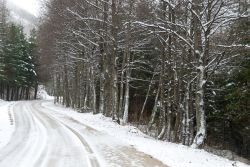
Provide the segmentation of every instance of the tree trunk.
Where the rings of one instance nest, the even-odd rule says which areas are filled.
[[[96,92],[95,83],[94,70],[92,66],[91,71],[91,84],[92,96],[91,100],[92,98],[92,109],[94,114],[96,114],[97,113],[96,108]]]
[[[124,110],[123,121],[125,124],[128,123],[128,119],[129,105],[129,93],[130,87],[129,89],[130,85],[129,87],[130,77],[130,73],[131,73],[129,65],[130,57],[128,52],[127,58],[128,64],[127,64],[128,66],[127,67],[128,69],[126,73],[126,82],[125,91],[125,95]]]
[[[138,123],[139,125],[141,121],[143,116],[144,110],[146,106],[147,101],[150,93],[151,87],[153,83],[153,81],[155,74],[153,74],[153,75],[150,82],[147,92],[147,94],[142,107],[139,118]]]
[[[160,90],[160,86],[159,86],[156,94],[154,104],[153,111],[152,111],[149,123],[148,124],[147,131],[148,135],[151,129],[153,124],[154,124],[156,115],[158,108],[158,101]]]
[[[126,54],[124,54],[122,62],[121,73],[120,88],[120,90],[119,97],[120,95],[119,99],[119,103],[118,118],[122,117],[121,116],[123,111],[124,103],[123,104],[124,100],[124,82],[123,84],[124,80],[124,72],[125,68]]]
[[[66,107],[70,107],[70,102],[69,91],[68,74],[67,65],[64,65],[64,86],[65,90],[64,88],[65,92],[65,103]]]
[[[206,124],[204,106],[204,92],[205,76],[204,55],[202,47],[202,41],[201,32],[202,34],[200,19],[201,21],[200,14],[202,5],[202,1],[200,0],[194,0],[193,5],[193,9],[196,14],[193,14],[194,32],[194,54],[197,59],[198,57],[197,68],[197,78],[196,95],[195,99],[196,119],[196,135],[193,142],[192,147],[197,148],[201,147],[206,137]]]

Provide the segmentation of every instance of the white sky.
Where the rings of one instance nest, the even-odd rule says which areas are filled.
[[[6,1],[10,1],[12,2],[18,6],[22,8],[35,15],[36,16],[40,15],[39,14],[40,9],[40,5],[39,5],[41,0],[8,0]]]

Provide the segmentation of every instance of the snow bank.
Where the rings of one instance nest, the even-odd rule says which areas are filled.
[[[107,118],[100,114],[94,115],[91,113],[83,113],[85,114],[74,112],[73,110],[64,108],[58,105],[56,106],[50,102],[44,102],[43,106],[52,110],[56,112],[64,114],[69,116],[75,119],[80,122],[100,131],[105,132],[110,135],[131,145],[132,145],[139,150],[154,157],[155,158],[160,160],[167,165],[171,167],[250,167],[249,165],[244,164],[240,162],[232,161],[209,153],[203,150],[194,149],[183,145],[177,144],[161,141],[156,140],[144,134],[135,127],[131,126],[121,126],[117,123],[113,122],[111,118]]]
[[[38,88],[37,97],[38,99],[47,100],[52,100],[55,98],[52,96],[48,95],[47,91],[45,90],[45,86],[41,85],[39,85]]]
[[[11,102],[7,102],[0,99],[0,149],[4,147],[9,141],[15,129],[12,110],[13,103]]]

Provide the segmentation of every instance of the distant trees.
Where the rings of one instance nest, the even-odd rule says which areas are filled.
[[[3,7],[6,4],[2,4],[1,8],[5,9],[0,11],[1,15],[1,23],[0,27],[1,31],[1,48],[0,57],[1,61],[0,68],[0,98],[2,99],[9,100],[30,99],[32,87],[36,91],[37,81],[37,76],[35,71],[34,56],[34,51],[36,46],[34,32],[28,40],[24,34],[22,27],[13,23],[7,23],[7,9]]]
[[[159,139],[191,145],[196,148],[202,147],[207,137],[207,113],[214,112],[211,108],[211,102],[217,98],[213,94],[214,78],[225,70],[234,60],[236,49],[240,47],[245,50],[249,49],[249,44],[240,42],[237,37],[232,40],[225,40],[225,36],[230,31],[237,20],[248,18],[249,4],[246,0],[245,5],[240,1],[207,0],[203,1],[199,0],[170,1],[162,0],[158,1],[148,0],[126,0],[122,1],[112,0],[97,0],[93,1],[85,0],[53,0],[47,4],[48,11],[40,27],[38,38],[41,53],[41,64],[53,71],[50,77],[54,92],[56,102],[61,102],[66,105],[83,110],[90,109],[97,113],[112,117],[115,121],[124,123],[133,122],[139,125],[145,125],[148,133]]]

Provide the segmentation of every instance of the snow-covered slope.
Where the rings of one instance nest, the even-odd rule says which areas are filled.
[[[16,23],[20,24],[24,26],[24,32],[27,34],[29,34],[30,30],[36,27],[37,21],[38,19],[33,15],[17,6],[9,1],[7,1],[7,6],[10,12],[10,20]]]

